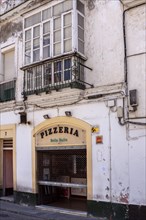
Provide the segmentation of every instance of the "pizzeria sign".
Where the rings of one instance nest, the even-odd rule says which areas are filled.
[[[71,145],[73,144],[78,145],[85,145],[86,140],[85,133],[87,133],[83,129],[69,125],[61,124],[62,125],[50,126],[41,130],[36,136],[36,145],[38,146],[59,145],[66,145],[64,144]]]

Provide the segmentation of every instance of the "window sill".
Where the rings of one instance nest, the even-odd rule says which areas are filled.
[[[28,68],[34,67],[38,65],[43,64],[50,61],[50,62],[59,60],[61,58],[65,58],[75,56],[84,60],[85,62],[87,59],[87,58],[79,53],[77,52],[70,52],[72,53],[62,54],[61,55],[49,58],[39,61],[26,65],[22,66],[24,67],[19,68],[24,71],[25,70],[30,69]]]

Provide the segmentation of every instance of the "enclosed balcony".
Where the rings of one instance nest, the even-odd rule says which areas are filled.
[[[84,74],[84,68],[86,67],[84,64],[84,60],[75,53],[75,54],[63,56],[59,57],[55,59],[50,59],[46,61],[40,62],[38,64],[34,64],[28,67],[25,67],[24,72],[24,88],[23,95],[25,96],[33,94],[38,94],[42,92],[48,93],[52,90],[56,90],[57,91],[64,88],[70,87],[72,88],[85,89]]]

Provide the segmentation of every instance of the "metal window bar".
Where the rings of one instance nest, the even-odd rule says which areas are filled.
[[[74,150],[57,150],[53,151],[50,150],[46,152],[42,151],[38,151],[38,181],[47,181],[60,182],[64,182],[61,177],[66,176],[68,176],[74,178],[86,178],[86,171],[87,173],[86,166],[86,149],[78,149]]]
[[[39,194],[40,199],[44,202],[49,199],[51,201],[50,199],[57,198],[67,197],[68,199],[71,197],[77,196],[81,196],[86,197],[87,195],[87,168],[86,149],[66,149],[64,150],[61,149],[57,150],[49,150],[45,151],[41,150],[37,151],[37,179]]]
[[[11,100],[15,100],[15,96],[16,84],[16,80],[12,80],[14,81],[10,81],[5,83],[0,84],[0,102],[11,101]]]
[[[46,62],[42,64],[26,69],[24,75],[25,73],[24,80],[25,80],[24,85],[24,90],[23,94],[27,95],[36,94],[42,92],[46,92],[46,93],[50,90],[58,90],[60,89],[69,87],[74,88],[85,89],[85,85],[83,81],[84,70],[84,66],[79,65],[84,62],[80,59],[76,57],[68,57],[64,59],[59,59],[58,61],[54,62]]]

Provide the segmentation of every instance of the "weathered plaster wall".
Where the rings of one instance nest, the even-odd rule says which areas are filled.
[[[0,58],[0,62],[2,62],[3,56],[4,54],[8,52],[13,48],[14,52],[15,50],[14,64],[15,68],[15,72],[11,79],[13,80],[14,76],[17,80],[16,83],[16,95],[15,93],[16,99],[17,101],[21,101],[22,99],[23,83],[23,71],[20,70],[23,64],[23,53],[22,26],[22,17],[19,17],[19,19],[13,19],[13,21],[10,21],[6,22],[2,25],[1,26],[1,34],[0,38],[1,44],[1,52],[2,54]],[[0,80],[3,81],[3,67],[1,64],[0,75]]]
[[[32,126],[31,126],[27,124],[26,125],[20,124],[21,125],[17,125],[16,146],[17,144],[17,161],[16,163],[20,165],[17,165],[17,191],[26,192],[32,192],[32,153],[31,146],[32,140],[31,138]]]
[[[103,135],[103,144],[96,145],[95,140],[96,134],[92,134],[93,176],[93,199],[100,201],[109,201],[121,203],[146,204],[146,190],[145,186],[146,180],[146,173],[145,158],[146,152],[145,145],[146,141],[145,136],[145,127],[130,126],[130,129],[123,127],[118,124],[116,109],[110,110],[106,107],[105,98],[99,101],[93,100],[87,104],[85,100],[83,100],[77,104],[55,108],[51,108],[51,104],[58,105],[57,98],[61,104],[65,99],[62,94],[66,94],[66,100],[74,102],[79,101],[80,97],[82,100],[84,94],[87,95],[90,91],[81,92],[69,89],[58,93],[53,92],[47,96],[33,96],[33,98],[28,97],[28,105],[32,107],[32,111],[28,111],[28,120],[32,125],[19,125],[19,114],[14,115],[14,112],[4,112],[0,114],[0,124],[6,124],[17,123],[16,141],[17,163],[17,190],[31,192],[32,182],[31,133],[34,127],[44,120],[43,115],[48,113],[51,117],[64,116],[65,110],[71,110],[74,117],[79,118],[93,125],[99,125],[100,131],[99,135]],[[96,0],[94,5],[90,11],[86,4],[86,12],[87,16],[85,24],[86,30],[85,36],[86,54],[88,59],[86,65],[93,68],[93,71],[86,70],[86,81],[92,84],[94,82],[95,86],[99,86],[113,84],[124,81],[124,60],[122,20],[122,8],[119,1],[106,0],[98,1]],[[128,60],[128,73],[129,89],[138,89],[138,100],[139,104],[138,111],[131,115],[142,116],[145,114],[145,55],[139,53],[145,53],[144,45],[145,45],[144,39],[145,34],[144,21],[144,7],[128,12],[126,16],[127,53],[129,57]],[[18,101],[22,100],[21,94],[23,86],[23,71],[19,70],[22,65],[22,42],[21,33],[22,23],[17,23],[13,22],[8,23],[7,32],[2,34],[2,42],[1,46],[4,47],[14,44],[16,49],[16,57],[15,61],[17,76],[18,77],[16,95]],[[48,108],[38,111],[35,104],[50,105]],[[118,100],[118,106],[122,105],[122,101]],[[11,104],[7,103],[7,111]],[[133,56],[135,53],[140,55]],[[78,99],[74,100],[75,96]],[[100,90],[103,91],[100,86]]]
[[[116,107],[110,110],[105,101],[99,101],[89,101],[89,103],[75,104],[71,106],[67,106],[40,110],[36,110],[35,106],[27,114],[27,118],[31,123],[31,125],[26,124],[26,125],[19,124],[20,121],[19,114],[14,115],[14,112],[8,113],[1,113],[1,123],[6,124],[17,123],[16,136],[16,148],[17,156],[16,154],[17,174],[17,190],[27,192],[31,192],[32,188],[32,157],[31,150],[32,144],[31,135],[34,127],[44,121],[43,115],[48,114],[52,117],[60,116],[64,116],[66,110],[71,111],[73,116],[87,122],[93,126],[99,126],[99,134],[92,134],[92,157],[93,185],[93,199],[97,201],[102,201],[122,203],[126,204],[130,203],[135,204],[146,204],[145,183],[145,173],[146,169],[145,164],[145,158],[146,152],[144,142],[145,144],[145,138],[137,137],[137,134],[142,135],[141,128],[137,127],[136,138],[134,133],[130,133],[126,126],[120,126],[118,122]],[[96,135],[103,135],[103,144],[96,144]],[[117,106],[122,105],[122,99],[117,99]],[[131,141],[129,141],[131,137]]]
[[[129,170],[130,174],[129,178],[130,188],[130,196],[129,200],[130,204],[137,204],[142,205],[142,204],[146,205],[146,136],[141,137],[138,137],[138,133],[142,134],[142,132],[138,132],[137,130],[137,140],[134,139],[129,142]],[[146,134],[144,131],[143,133],[146,135]],[[138,130],[140,131],[140,127]]]
[[[134,8],[129,10],[125,14],[125,20],[126,38],[127,52],[128,82],[128,90],[137,89],[137,97],[138,107],[136,112],[130,113],[130,117],[146,117],[146,95],[145,91],[146,87],[146,40],[145,42],[146,36],[146,30],[145,26],[146,22],[146,4]],[[129,164],[129,168],[130,176],[129,174],[130,190],[130,196],[129,200],[131,204],[146,204],[146,144],[146,126],[129,125],[127,129],[127,136],[129,143],[128,148],[129,146],[129,159],[128,157]],[[146,123],[146,119],[139,119],[138,122]]]
[[[128,59],[127,57],[128,71],[128,84],[129,90],[136,89],[137,89],[138,101],[138,111],[134,114],[132,115],[140,116],[144,116],[146,111],[146,93],[144,92],[146,87],[146,39],[146,30],[145,26],[146,22],[146,4],[141,6],[131,9],[126,12],[125,21],[126,35],[127,53]]]
[[[1,42],[6,42],[8,39],[9,38],[15,35],[16,34],[18,34],[18,32],[22,31],[22,21],[19,21],[18,23],[10,21],[9,23],[9,21],[5,23],[6,24],[1,25],[1,31],[0,42],[3,43]]]
[[[85,36],[85,52],[87,59],[86,65],[94,69],[92,71],[86,70],[86,81],[92,84],[94,81],[94,85],[97,86],[112,84],[119,82],[124,82],[124,52],[123,39],[122,18],[122,14],[123,10],[122,6],[119,1],[105,0],[100,1],[96,0],[91,2],[94,2],[94,6],[90,11],[87,3],[86,5]]]

